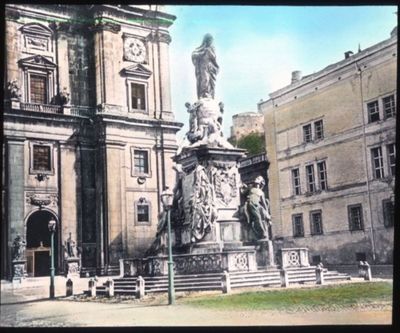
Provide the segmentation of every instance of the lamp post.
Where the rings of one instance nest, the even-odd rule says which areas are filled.
[[[168,240],[168,301],[171,306],[175,303],[174,278],[173,263],[172,250],[171,227],[170,214],[170,210],[172,206],[173,200],[173,193],[167,186],[161,195],[161,200],[165,209],[167,213]]]
[[[53,299],[55,296],[54,277],[55,273],[54,264],[54,235],[56,227],[56,221],[53,219],[51,219],[48,224],[48,228],[51,234],[51,260],[50,279],[50,299]]]

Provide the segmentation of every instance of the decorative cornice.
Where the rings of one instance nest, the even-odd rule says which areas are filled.
[[[121,25],[112,22],[106,21],[105,21],[101,18],[97,18],[96,17],[95,22],[89,29],[94,32],[103,31],[109,31],[114,33],[118,33],[121,29]]]
[[[152,74],[152,72],[143,65],[141,64],[136,64],[131,66],[130,66],[121,70],[121,74],[125,75],[126,76],[143,78],[144,79],[148,79]]]
[[[21,67],[40,67],[40,68],[44,67],[48,69],[54,69],[58,66],[57,65],[46,58],[40,55],[36,55],[21,59],[18,62]]]
[[[159,42],[163,43],[170,44],[170,43],[172,40],[170,35],[168,34],[170,33],[164,32],[160,32],[160,30],[157,34],[157,38]]]
[[[152,43],[153,43],[159,42],[168,44],[172,41],[171,37],[168,32],[164,31],[163,32],[159,31],[158,32],[152,31],[146,38],[146,40]]]
[[[7,9],[5,13],[5,18],[12,21],[18,21],[18,20],[20,17],[21,16],[19,11],[17,10],[11,9]]]

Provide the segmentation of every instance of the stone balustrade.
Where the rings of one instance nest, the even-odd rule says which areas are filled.
[[[291,267],[308,267],[310,266],[308,256],[308,249],[306,248],[283,248],[279,251],[281,251],[281,256],[282,268]]]
[[[226,271],[230,272],[241,271],[257,271],[256,254],[254,250],[247,250],[245,251],[232,251],[202,254],[186,254],[173,256],[175,274],[187,274],[214,273]],[[168,256],[156,256],[142,259],[120,259],[120,276],[133,276],[142,275],[147,276],[168,275]]]
[[[58,105],[39,104],[37,103],[22,103],[21,101],[20,106],[21,110],[28,111],[42,112],[47,113],[51,113],[62,114],[62,107]]]

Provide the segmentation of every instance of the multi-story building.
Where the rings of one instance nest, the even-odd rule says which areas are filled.
[[[266,150],[269,163],[269,191],[275,236],[283,241],[283,247],[308,247],[312,261],[330,264],[354,263],[360,260],[367,260],[373,263],[393,263],[394,188],[396,156],[395,142],[397,61],[397,27],[388,39],[355,54],[346,51],[344,59],[302,79],[299,71],[294,72],[291,84],[270,94],[268,101],[258,103],[259,109],[265,116]]]
[[[95,271],[99,274],[110,273],[120,258],[141,256],[155,238],[160,208],[159,195],[165,186],[173,186],[175,178],[171,159],[177,148],[175,135],[182,125],[174,120],[170,98],[169,57],[169,44],[171,40],[168,29],[176,17],[163,12],[161,6],[108,5],[17,5],[7,4],[6,9],[5,89],[2,186],[3,208],[1,250],[2,263],[1,272],[2,278],[12,276],[13,240],[19,235],[26,244],[27,272],[29,276],[49,275],[50,232],[47,225],[50,219],[57,222],[55,236],[56,273],[61,275],[65,270],[65,242],[72,239],[80,250],[82,271]]]

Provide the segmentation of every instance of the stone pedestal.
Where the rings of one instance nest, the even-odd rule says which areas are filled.
[[[65,260],[66,264],[66,273],[67,277],[79,277],[80,275],[80,259],[78,258],[68,258]]]
[[[257,262],[258,266],[272,268],[276,268],[275,260],[274,255],[273,243],[271,240],[265,239],[263,240],[258,240],[257,243]]]
[[[282,248],[281,250],[282,262],[282,267],[308,267],[310,266],[308,256],[308,249],[306,248]]]
[[[10,103],[11,101],[11,108],[14,109],[20,109],[21,105],[20,100],[15,98],[11,98]]]
[[[12,261],[13,273],[13,282],[22,282],[22,280],[26,277],[26,273],[25,269],[27,260],[14,260]]]
[[[185,218],[181,232],[180,245],[190,245],[190,253],[199,254],[220,252],[225,249],[231,250],[238,248],[242,245],[241,226],[238,211],[240,204],[240,198],[239,187],[241,183],[238,168],[238,160],[244,156],[244,149],[214,147],[205,144],[194,147],[183,148],[182,152],[173,159],[180,164],[185,174],[182,180],[182,199]],[[203,235],[192,233],[198,226]],[[202,225],[208,226],[202,230],[201,230]]]

